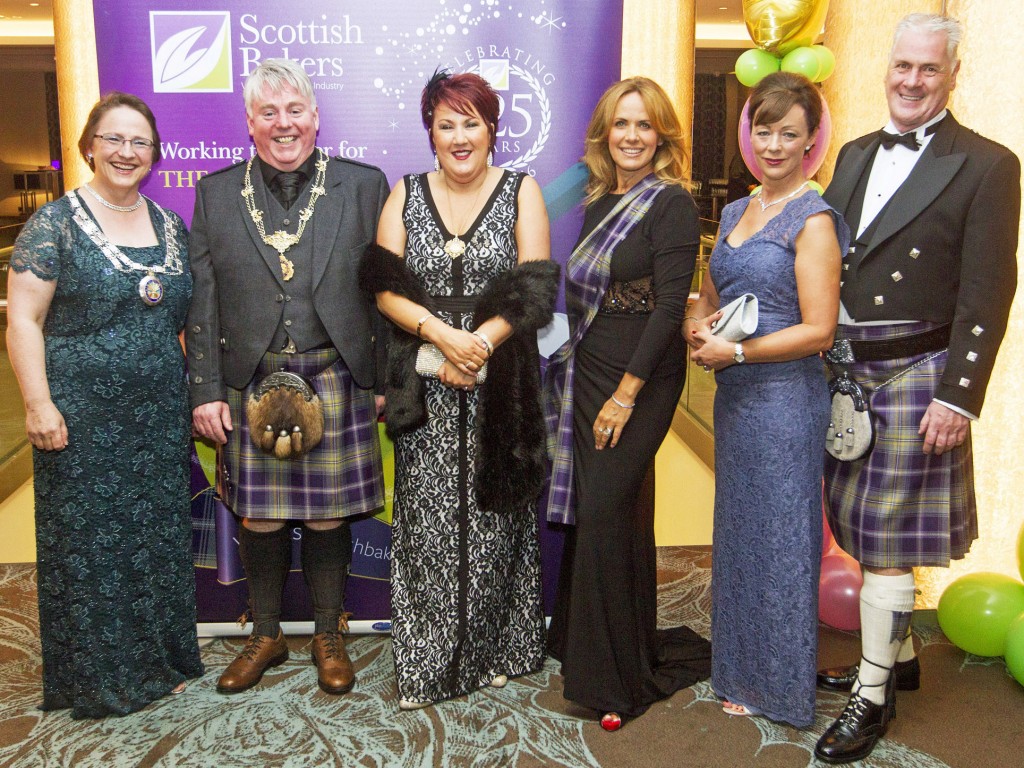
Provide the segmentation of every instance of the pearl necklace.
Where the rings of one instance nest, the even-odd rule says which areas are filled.
[[[100,204],[109,209],[119,212],[127,213],[132,212],[140,208],[144,202],[143,196],[139,194],[137,201],[133,204],[129,206],[120,206],[109,202],[87,184],[82,184],[83,188],[87,190]]]
[[[455,235],[444,244],[444,252],[453,260],[457,259],[465,253],[467,245],[461,238],[460,235],[465,233],[466,227],[471,219],[467,217],[462,227],[459,227],[462,231],[458,233],[452,233]],[[486,170],[483,182],[478,187],[472,203],[468,210],[470,217],[475,210],[482,189],[486,182]],[[445,186],[449,212],[454,220],[454,210],[452,206],[450,190],[446,175],[442,175]]]
[[[303,234],[307,222],[312,218],[317,200],[326,193],[324,184],[328,159],[326,154],[321,148],[317,148],[318,158],[315,164],[316,174],[312,185],[310,198],[308,204],[299,214],[299,224],[295,235],[280,229],[268,236],[263,225],[263,212],[256,207],[254,201],[254,190],[251,180],[251,167],[255,158],[251,158],[247,164],[244,179],[244,185],[241,193],[245,200],[248,212],[263,242],[278,252],[283,281],[290,281],[294,276],[294,263],[284,255],[286,251],[299,242]]]
[[[790,193],[776,200],[769,203],[764,202],[763,197],[763,185],[756,197],[761,208],[762,212],[773,206],[791,199],[809,185],[810,181],[804,181],[802,184]]]

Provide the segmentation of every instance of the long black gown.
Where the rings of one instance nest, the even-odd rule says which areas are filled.
[[[575,352],[573,454],[576,488],[576,525],[567,534],[555,612],[549,634],[549,650],[561,661],[565,697],[593,709],[633,717],[642,714],[650,704],[710,675],[710,643],[685,627],[657,631],[656,556],[654,533],[653,459],[667,433],[684,383],[687,353],[680,331],[699,243],[698,214],[691,196],[675,185],[661,192],[644,218],[614,250],[611,260],[611,283],[597,315]],[[596,451],[593,438],[593,420],[627,371],[646,381],[616,448]],[[608,194],[587,208],[580,239],[585,238],[622,197]]]

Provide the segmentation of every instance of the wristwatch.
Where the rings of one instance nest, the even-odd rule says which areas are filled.
[[[735,343],[735,352],[733,358],[734,362],[738,364],[744,363],[745,357],[741,343]]]

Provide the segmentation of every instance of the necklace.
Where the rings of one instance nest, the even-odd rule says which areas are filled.
[[[255,158],[251,158],[247,164],[244,179],[244,185],[241,193],[245,200],[249,214],[263,242],[278,252],[283,281],[288,281],[294,277],[294,263],[285,256],[285,252],[300,241],[307,223],[312,218],[317,200],[326,193],[324,184],[328,159],[326,154],[321,148],[317,148],[318,158],[315,164],[316,174],[312,186],[309,202],[299,215],[299,224],[295,235],[281,229],[268,236],[265,231],[263,220],[263,212],[257,208],[254,202],[254,190],[251,180],[251,167]]]
[[[468,215],[462,226],[457,228],[461,231],[453,234],[455,235],[444,244],[444,252],[453,260],[462,256],[466,250],[466,243],[461,239],[460,234],[464,234],[466,227],[469,223]],[[483,182],[479,185],[471,205],[468,210],[470,217],[475,210],[482,189],[486,182],[486,171],[485,177]],[[449,211],[454,219],[454,211],[451,200],[450,187],[447,181],[447,177],[444,175],[444,181]]]
[[[786,201],[794,197],[808,185],[810,181],[804,181],[801,185],[788,194],[776,200],[769,203],[766,203],[763,198],[763,186],[757,195],[757,199],[762,211],[763,212],[773,206]]]
[[[114,244],[107,237],[86,212],[77,194],[71,190],[67,194],[72,210],[72,218],[77,225],[101,251],[117,271],[124,273],[137,272],[146,273],[138,282],[138,292],[143,303],[148,306],[155,306],[162,301],[164,290],[163,285],[157,274],[165,274],[171,276],[183,274],[183,265],[179,255],[179,239],[172,219],[156,202],[152,203],[164,220],[164,244],[166,253],[163,265],[142,265],[127,256]]]
[[[129,206],[120,206],[109,202],[87,184],[82,184],[83,188],[87,190],[100,204],[109,209],[119,212],[127,213],[135,211],[143,205],[144,201],[143,195],[139,194],[136,202]]]

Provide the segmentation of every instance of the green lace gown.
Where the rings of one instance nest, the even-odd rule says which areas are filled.
[[[139,296],[139,280],[145,273],[119,271],[101,248],[106,239],[96,230],[91,237],[74,218],[70,194],[39,209],[26,225],[16,243],[10,266],[57,284],[44,326],[46,371],[52,398],[68,428],[68,445],[63,451],[34,451],[35,508],[44,710],[71,708],[72,718],[128,714],[169,693],[177,684],[204,673],[197,646],[193,567],[190,554],[189,415],[183,354],[177,336],[185,320],[191,293],[186,227],[177,215],[148,203],[159,246],[119,249],[122,254],[140,265],[163,265],[169,248],[179,273],[160,275],[165,295],[157,306],[146,306]]]

